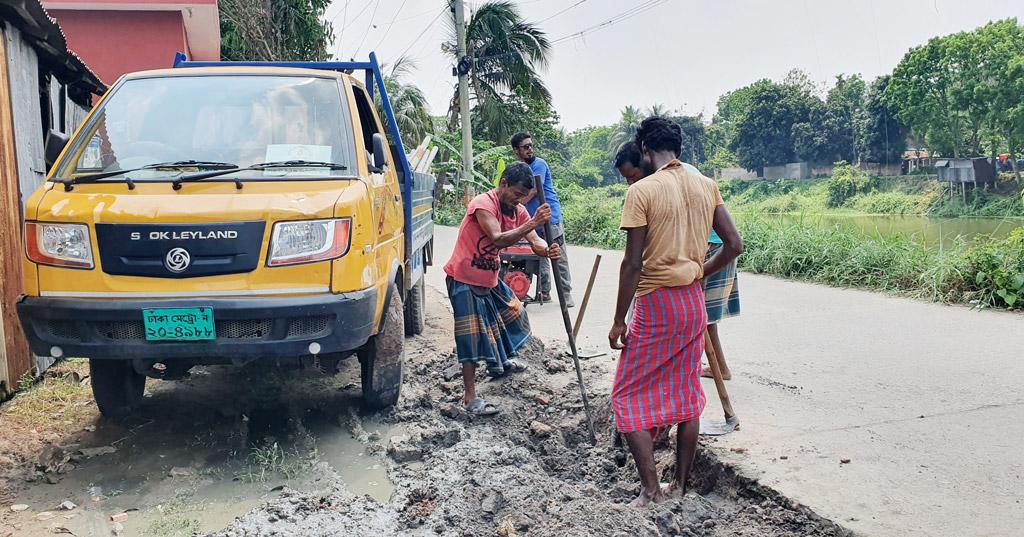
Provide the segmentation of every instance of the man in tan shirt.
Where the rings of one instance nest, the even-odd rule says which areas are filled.
[[[700,415],[706,401],[700,382],[700,365],[707,319],[700,279],[705,275],[717,272],[742,252],[742,241],[722,201],[716,184],[702,175],[689,172],[677,158],[681,147],[681,130],[677,124],[658,116],[645,119],[635,137],[644,159],[641,164],[648,176],[632,184],[627,191],[621,226],[627,233],[626,252],[621,266],[616,311],[608,341],[613,349],[622,349],[615,376],[611,400],[617,428],[625,436],[641,477],[641,494],[633,504],[641,506],[664,498],[654,465],[653,440],[659,429],[678,424],[675,478],[668,491],[683,494],[696,449]],[[707,238],[713,228],[723,240],[723,247],[705,262],[708,247]],[[635,298],[635,308],[628,329],[625,323],[626,312]]]

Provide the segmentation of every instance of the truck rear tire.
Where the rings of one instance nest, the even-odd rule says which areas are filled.
[[[91,359],[89,363],[90,373],[90,379],[95,400],[102,415],[112,419],[124,419],[137,414],[143,398],[146,376],[135,371],[131,360]]]
[[[421,334],[424,330],[425,326],[425,280],[422,279],[410,289],[405,302],[405,335],[408,337]]]
[[[369,340],[357,353],[361,367],[361,379],[364,405],[373,411],[393,406],[399,399],[402,381],[405,346],[404,341],[404,314],[402,300],[396,285],[392,284],[389,293],[390,298],[384,313],[383,325],[380,331]]]

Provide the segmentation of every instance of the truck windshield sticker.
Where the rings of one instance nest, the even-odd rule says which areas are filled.
[[[267,162],[278,162],[300,160],[316,162],[330,162],[332,158],[333,147],[328,145],[286,144],[272,144],[267,146],[265,160]],[[332,171],[327,168],[280,168],[264,171],[264,175],[283,175],[300,171],[305,175],[328,176]]]

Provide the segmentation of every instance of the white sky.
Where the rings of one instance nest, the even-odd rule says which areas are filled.
[[[816,82],[830,81],[839,73],[860,73],[868,79],[891,71],[910,47],[926,42],[930,37],[973,29],[989,21],[1009,17],[1024,20],[1024,0],[655,0],[655,6],[630,18],[554,45],[550,67],[542,74],[564,126],[570,129],[614,123],[622,107],[631,104],[643,107],[658,103],[693,114],[703,112],[710,118],[719,95],[761,78],[781,79],[792,67],[806,70]],[[327,13],[336,31],[335,51],[340,58],[363,58],[374,49],[383,63],[391,62],[407,49],[419,66],[410,79],[426,93],[434,115],[445,114],[455,81],[449,61],[439,49],[447,34],[443,19],[449,16],[446,0],[334,0]],[[551,40],[574,34],[648,2],[643,0],[586,0],[558,16],[545,20],[581,0],[516,0],[527,20],[538,21]],[[466,2],[470,10],[482,2]]]

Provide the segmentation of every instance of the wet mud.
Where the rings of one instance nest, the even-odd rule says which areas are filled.
[[[502,410],[493,417],[470,416],[459,404],[462,388],[450,331],[451,319],[442,302],[431,296],[425,335],[408,340],[403,395],[396,408],[372,415],[360,410],[357,361],[344,361],[337,376],[314,370],[284,371],[268,366],[255,369],[201,368],[184,381],[149,383],[142,420],[133,424],[113,424],[98,419],[96,426],[57,445],[14,479],[10,501],[30,506],[15,514],[4,504],[1,535],[101,535],[332,536],[337,535],[566,536],[848,536],[852,533],[720,463],[704,438],[688,494],[645,508],[628,507],[639,491],[637,472],[625,450],[615,443],[608,403],[608,387],[592,381],[589,393],[596,414],[597,444],[590,443],[572,362],[556,341],[548,349],[535,339],[521,357],[531,368],[496,381],[479,377],[478,394]],[[673,470],[669,438],[658,443],[659,468],[666,483]],[[597,378],[599,367],[584,361],[588,378]],[[67,499],[76,507],[62,511],[57,507]]]

